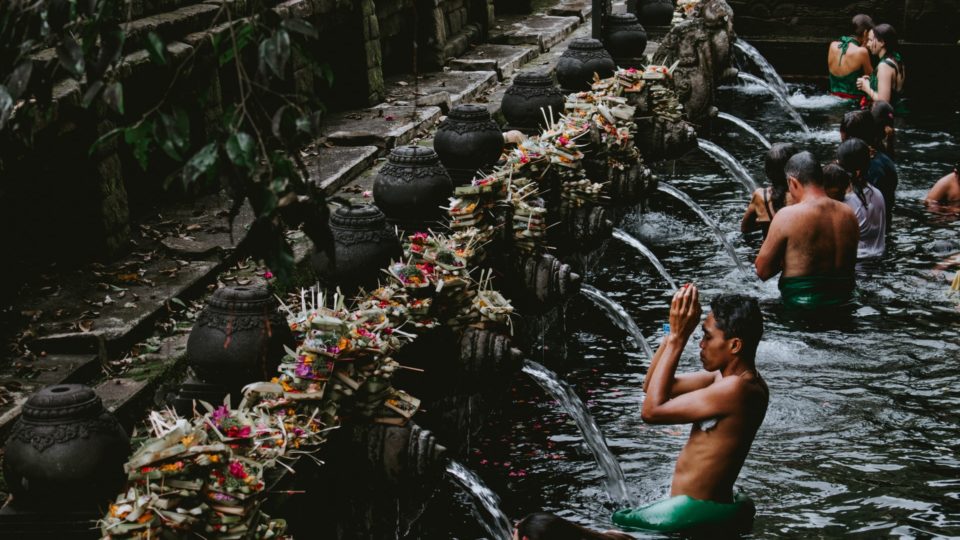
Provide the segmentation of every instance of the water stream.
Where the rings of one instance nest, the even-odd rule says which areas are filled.
[[[744,120],[736,116],[723,112],[718,113],[718,118],[723,119],[735,124],[749,133],[759,140],[768,150],[772,146],[769,140]]]
[[[465,491],[473,500],[475,504],[471,506],[471,511],[493,540],[513,540],[513,528],[510,521],[500,508],[500,500],[494,492],[489,489],[475,473],[458,462],[450,461],[444,469]]]
[[[810,135],[810,129],[797,110],[790,103],[786,96],[778,92],[766,81],[754,75],[743,72],[739,72],[738,77],[746,82],[757,85],[767,90],[773,96],[794,122],[802,128],[805,134]]]
[[[685,193],[671,185],[661,181],[658,186],[657,190],[670,195],[682,202],[701,218],[708,227],[712,230],[740,271],[745,274],[749,274],[747,269],[738,256],[735,249],[719,226],[706,212],[706,211]]]
[[[648,359],[652,359],[653,355],[652,349],[635,322],[623,306],[599,290],[589,285],[585,284],[581,286],[581,293],[598,306],[616,326],[627,332],[631,337],[637,346],[644,351]]]
[[[674,292],[678,289],[676,282],[668,272],[659,259],[649,248],[636,238],[619,228],[613,229],[613,237],[623,242],[632,247],[646,257],[670,286]]]
[[[733,156],[718,145],[706,139],[698,139],[698,146],[702,150],[722,166],[735,178],[742,183],[751,195],[759,187],[745,167]]]
[[[738,39],[734,42],[734,46],[752,60],[761,72],[765,81],[781,96],[786,100],[788,97],[789,91],[786,84],[782,78],[762,54],[754,47],[743,39]]]
[[[611,452],[598,425],[583,402],[570,385],[561,380],[556,373],[540,364],[530,360],[525,360],[522,371],[528,375],[549,394],[559,402],[561,408],[573,419],[579,430],[585,443],[590,449],[598,466],[605,473],[607,491],[613,501],[623,506],[631,505],[631,501],[624,474],[617,459]]]

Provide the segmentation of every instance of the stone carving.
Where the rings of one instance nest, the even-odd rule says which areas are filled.
[[[528,134],[539,134],[545,123],[545,114],[540,111],[545,110],[548,117],[551,109],[555,115],[563,111],[565,99],[563,94],[557,85],[551,72],[523,72],[516,76],[511,86],[506,90],[502,102],[502,111],[508,123],[507,129],[516,129]]]
[[[734,38],[732,10],[724,0],[705,0],[700,6],[694,17],[680,22],[673,27],[662,40],[654,59],[655,63],[669,65],[678,62],[673,74],[679,100],[684,106],[688,117],[695,123],[702,123],[715,112],[712,108],[714,92],[720,78],[729,72],[731,43]]]
[[[463,185],[469,183],[478,170],[486,170],[493,166],[500,157],[504,144],[502,132],[497,124],[492,119],[488,110],[483,105],[464,104],[454,107],[438,128],[434,140],[434,147],[444,166],[450,174],[455,185]]]
[[[408,232],[423,231],[431,227],[437,227],[444,215],[442,208],[452,193],[453,186],[449,174],[440,164],[439,155],[431,148],[412,145],[393,148],[388,158],[389,162],[381,168],[374,182],[373,193],[375,203],[385,214],[388,222],[399,226]]]

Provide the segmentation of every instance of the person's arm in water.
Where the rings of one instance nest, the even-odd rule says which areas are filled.
[[[650,383],[659,367],[662,358],[667,350],[673,352],[675,345],[672,335],[674,330],[672,312],[678,308],[681,295],[692,289],[694,295],[698,296],[695,286],[688,286],[684,285],[674,296],[671,305],[670,333],[664,337],[651,362],[644,379],[643,388],[644,392],[649,392]],[[701,371],[694,373],[676,375],[674,365],[674,371],[671,375],[669,397],[672,398],[685,393],[705,387],[715,380],[715,374],[705,371]],[[686,338],[679,345],[681,352],[686,343]],[[696,306],[699,310],[699,301]]]
[[[716,378],[713,374],[700,374],[709,376],[709,380],[701,387],[673,397],[676,393],[674,388],[675,373],[682,350],[700,319],[701,311],[697,290],[694,285],[686,286],[675,294],[670,311],[670,334],[665,338],[659,363],[651,378],[643,404],[641,415],[644,422],[653,424],[672,423],[688,423],[731,413],[736,406],[736,400],[732,398],[733,385],[711,384]]]
[[[775,275],[783,269],[783,261],[787,243],[787,239],[784,228],[790,214],[789,208],[785,207],[774,216],[769,227],[768,234],[761,247],[755,262],[756,273],[761,280],[766,281]]]
[[[758,194],[761,190],[755,190],[753,194],[750,202],[741,221],[740,228],[742,233],[746,234],[757,229],[756,225],[758,214],[757,208],[758,204]]]
[[[896,72],[894,68],[886,64],[881,62],[877,69],[877,89],[875,92],[870,86],[870,77],[866,76],[862,77],[857,80],[857,87],[869,97],[871,101],[885,101],[890,102]]]

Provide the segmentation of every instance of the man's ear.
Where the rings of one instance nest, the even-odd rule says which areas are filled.
[[[736,355],[742,351],[743,345],[742,339],[735,337],[730,340],[729,348],[731,353]]]

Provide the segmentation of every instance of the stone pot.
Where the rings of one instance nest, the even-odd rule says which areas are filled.
[[[382,211],[373,204],[351,204],[336,209],[330,217],[330,227],[334,240],[334,255],[333,262],[322,254],[314,261],[317,267],[334,288],[338,286],[345,292],[351,292],[360,287],[371,290],[383,276],[381,269],[386,268],[392,259],[399,260],[402,254],[400,242],[393,227],[387,227],[386,218]]]
[[[673,0],[637,0],[634,13],[641,24],[648,26],[670,26],[675,8],[675,4]]]
[[[434,148],[451,177],[455,186],[469,184],[478,171],[489,171],[499,159],[504,145],[502,132],[484,105],[462,104],[451,109],[446,118],[439,126],[434,137]]]
[[[615,62],[599,40],[590,38],[578,38],[571,41],[567,49],[558,60],[556,68],[557,78],[562,89],[572,92],[590,90],[595,73],[601,78],[606,78],[612,76],[616,68]]]
[[[563,112],[565,101],[564,95],[557,85],[553,73],[546,71],[538,72],[522,72],[515,77],[511,86],[507,89],[501,102],[502,112],[508,123],[507,128],[519,130],[529,135],[538,134],[545,128],[545,117],[549,117],[551,108],[555,119]]]
[[[264,286],[237,286],[220,288],[215,291],[198,317],[188,339],[186,353],[188,362],[202,382],[213,383],[222,386],[229,392],[233,401],[238,404],[242,387],[252,382],[268,380],[276,374],[279,363],[284,354],[284,345],[293,348],[295,344],[285,317],[278,310],[279,304],[270,291]]]
[[[14,425],[6,442],[3,471],[6,482],[14,497],[14,507],[18,510],[48,512],[96,511],[99,506],[109,503],[123,487],[126,476],[122,467],[130,451],[128,436],[113,415],[105,410],[99,396],[89,387],[76,384],[60,384],[44,388],[29,398],[23,406],[21,416]]]
[[[374,182],[373,193],[375,204],[383,211],[389,223],[395,224],[408,233],[427,230],[427,228],[437,227],[445,217],[445,213],[441,206],[447,206],[453,188],[450,176],[440,163],[438,155],[432,148],[411,145],[398,147],[391,150],[387,163],[380,170]]]
[[[642,62],[647,42],[647,34],[635,15],[631,13],[612,14],[605,17],[603,44],[620,67],[641,67]]]

